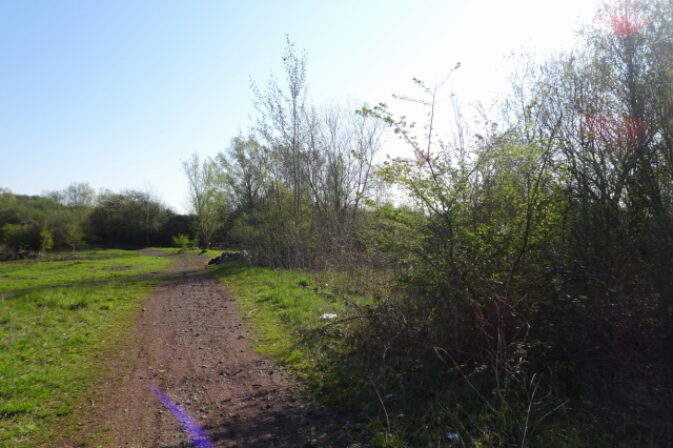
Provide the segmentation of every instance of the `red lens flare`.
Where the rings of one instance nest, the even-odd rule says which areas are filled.
[[[603,23],[615,35],[619,37],[627,37],[638,33],[648,22],[641,14],[638,7],[640,2],[627,0],[623,0],[609,6],[605,6],[603,13],[597,15],[597,21]]]
[[[588,131],[590,140],[599,143],[605,147],[615,150],[624,151],[639,144],[645,136],[648,127],[646,121],[629,117],[615,118],[596,113],[584,115],[584,125]]]

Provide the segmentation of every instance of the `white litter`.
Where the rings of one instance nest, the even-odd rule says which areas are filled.
[[[445,435],[446,439],[450,441],[451,443],[456,444],[461,442],[461,439],[460,434],[456,433],[458,432],[450,431],[450,430],[445,432]]]
[[[320,316],[320,320],[333,320],[337,318],[337,314],[327,313],[325,313]]]

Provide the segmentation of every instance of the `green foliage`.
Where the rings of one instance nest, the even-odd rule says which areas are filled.
[[[78,224],[74,222],[70,222],[65,226],[63,238],[65,243],[74,251],[81,245],[84,234],[81,228]]]
[[[53,192],[44,197],[14,195],[7,192],[0,195],[0,208],[4,207],[3,213],[0,213],[0,226],[10,225],[15,227],[8,228],[6,245],[14,252],[36,252],[45,250],[43,243],[47,243],[48,248],[69,246],[74,248],[79,246],[82,242],[89,215],[95,203],[95,193],[85,184],[74,184],[62,192]]]
[[[195,242],[187,234],[179,234],[172,237],[172,242],[174,246],[179,248],[182,251],[189,249],[191,249],[195,246]]]
[[[253,91],[258,108],[257,125],[251,136],[234,138],[228,151],[217,158],[226,180],[231,229],[228,236],[231,242],[249,251],[257,263],[275,267],[307,268],[349,264],[351,258],[358,258],[357,230],[362,218],[364,200],[372,190],[372,162],[380,144],[381,127],[375,119],[353,113],[354,107],[315,107],[308,102],[307,56],[297,50],[288,38],[283,56],[284,72],[283,83],[273,76],[264,91],[253,85]]]
[[[40,231],[38,225],[30,223],[32,224],[5,224],[2,228],[2,234],[3,242],[10,248],[15,251],[38,251],[41,245],[40,236]]]
[[[292,193],[286,189],[283,184],[278,183],[252,211],[240,213],[235,220],[230,234],[233,239],[240,242],[243,247],[255,253],[259,262],[271,266],[286,266],[290,265],[288,258],[291,254],[296,254],[296,238],[302,236],[307,237],[306,226],[310,225],[308,220],[303,222],[298,226],[294,218]]]
[[[399,397],[400,404],[386,403],[388,413],[435,403],[432,397],[421,398],[424,390],[438,388],[447,405],[429,414],[416,414],[410,425],[398,422],[413,446],[429,442],[411,429],[414,425],[431,425],[424,419],[443,419],[460,431],[466,443],[481,446],[549,446],[552,434],[575,443],[596,446],[668,446],[673,434],[659,416],[671,413],[670,402],[651,392],[654,385],[671,394],[673,364],[663,341],[671,338],[670,309],[673,246],[669,230],[673,217],[673,198],[670,194],[671,164],[670,114],[661,114],[661,106],[670,111],[670,94],[655,80],[671,79],[673,60],[659,43],[673,36],[673,10],[669,3],[654,0],[646,2],[618,2],[603,9],[609,27],[588,29],[586,46],[541,68],[538,78],[519,88],[517,116],[500,131],[492,125],[468,147],[444,144],[433,131],[438,91],[417,80],[423,96],[410,100],[427,107],[429,120],[420,131],[404,117],[396,118],[384,103],[361,112],[383,120],[412,150],[413,158],[390,160],[379,170],[382,177],[405,192],[415,208],[416,216],[382,207],[376,227],[390,231],[391,237],[371,235],[367,239],[382,249],[395,251],[406,268],[395,295],[380,302],[348,341],[350,359],[360,359],[360,371],[367,371],[381,394]],[[565,404],[592,415],[601,431],[618,437],[594,436],[596,429],[568,411]]]
[[[74,251],[88,244],[94,243],[112,246],[140,246],[153,244],[170,245],[172,235],[189,232],[193,221],[189,216],[176,215],[146,192],[130,191],[118,193],[104,192],[97,196],[87,184],[73,184],[64,190],[52,192],[44,196],[31,196],[15,195],[7,191],[0,192],[0,240],[6,249],[5,257],[23,256],[40,251],[41,247],[40,231],[45,230],[51,232],[54,248],[69,248]],[[2,229],[7,230],[6,239]]]
[[[146,193],[137,191],[128,191],[120,193],[105,193],[100,195],[98,204],[92,212],[89,220],[93,236],[98,243],[109,245],[148,246],[152,244],[170,244],[170,236],[162,233],[164,226],[174,214],[162,204]]]
[[[40,233],[40,252],[43,253],[52,248],[54,244],[53,236],[52,232],[47,229],[43,229]]]
[[[188,179],[190,203],[194,215],[193,228],[200,248],[205,249],[209,247],[216,230],[220,227],[225,215],[225,200],[224,177],[215,161],[211,159],[201,160],[195,152],[188,161],[183,162],[183,167]]]

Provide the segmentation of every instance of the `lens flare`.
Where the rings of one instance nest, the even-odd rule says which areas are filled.
[[[597,113],[585,114],[583,122],[589,134],[589,138],[593,141],[601,144],[605,147],[615,151],[625,151],[637,147],[639,143],[645,138],[648,130],[648,126],[646,121],[637,119],[630,117],[612,117]]]
[[[214,448],[213,444],[200,426],[185,412],[163,391],[157,387],[153,385],[152,390],[157,397],[163,404],[175,417],[179,422],[184,430],[191,439],[195,448]]]
[[[639,32],[642,28],[648,24],[647,18],[642,15],[641,6],[641,2],[632,0],[620,0],[606,7],[603,13],[597,15],[598,21],[603,23],[616,37],[626,37],[631,36]]]

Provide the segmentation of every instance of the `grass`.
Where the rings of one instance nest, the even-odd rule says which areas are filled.
[[[53,445],[55,438],[75,429],[76,423],[68,419],[76,408],[82,406],[90,385],[103,369],[105,356],[121,341],[120,330],[134,317],[142,298],[160,281],[160,276],[150,275],[165,270],[173,261],[167,258],[148,256],[133,251],[105,250],[53,256],[39,260],[0,263],[0,448],[15,448]]]
[[[432,394],[425,394],[409,401],[401,402],[396,393],[391,395],[385,387],[381,372],[350,358],[349,348],[344,340],[350,330],[348,325],[332,325],[319,318],[324,313],[336,313],[339,319],[355,318],[354,307],[348,306],[346,302],[362,306],[375,303],[374,297],[388,295],[392,284],[393,274],[386,272],[363,271],[357,272],[306,272],[281,269],[251,268],[239,263],[225,263],[212,268],[239,303],[246,319],[251,323],[258,338],[256,348],[260,353],[268,355],[285,364],[305,382],[321,401],[347,409],[352,419],[367,429],[360,435],[367,446],[386,447],[413,446],[442,446],[444,428],[450,426],[462,429],[460,420],[455,418],[453,406],[456,400],[470,402],[475,398],[463,387],[449,388],[438,383]],[[351,359],[345,369],[334,368],[334,364],[345,358]],[[389,419],[381,408],[381,400],[385,400]],[[373,387],[374,381],[378,384],[378,390]]]
[[[211,258],[221,255],[223,251],[220,250],[209,249],[204,252],[198,248],[190,248],[184,249],[173,247],[152,247],[147,249],[155,250],[170,254],[196,254]],[[237,252],[235,251],[224,251],[225,252]]]
[[[229,289],[240,304],[245,317],[255,328],[257,337],[256,350],[263,354],[271,356],[287,364],[300,376],[305,378],[316,373],[315,366],[310,354],[301,344],[303,332],[326,326],[328,321],[321,320],[321,316],[326,313],[341,314],[344,310],[345,306],[329,285],[319,281],[310,273],[296,271],[255,267],[247,267],[239,263],[228,262],[214,267],[213,270]]]
[[[378,401],[362,401],[361,385],[344,382],[330,366],[336,353],[346,356],[348,348],[343,340],[349,328],[345,323],[356,317],[350,304],[360,306],[374,303],[374,295],[385,293],[389,275],[364,271],[350,274],[335,272],[310,272],[245,266],[241,263],[228,262],[211,268],[232,294],[239,304],[247,321],[253,326],[257,339],[255,347],[258,352],[270,356],[284,364],[304,382],[321,402],[350,410],[352,417],[366,425],[369,434],[361,434],[368,444],[374,446],[389,446],[390,439],[378,444],[374,439],[386,425],[377,417]],[[337,314],[336,320],[322,320],[321,316],[326,313]],[[355,375],[367,373],[359,370],[350,374]]]

